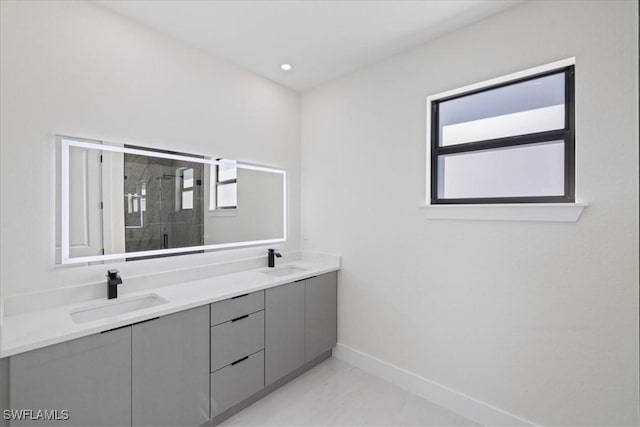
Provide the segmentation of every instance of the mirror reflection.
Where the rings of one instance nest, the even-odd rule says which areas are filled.
[[[200,246],[204,244],[204,192],[203,187],[205,164],[125,153],[123,163],[124,199],[123,203],[125,246],[125,253],[162,249]]]
[[[62,183],[62,193],[68,200],[67,206],[62,199],[62,229],[64,233],[66,212],[68,235],[68,256],[65,258],[65,239],[62,237],[62,263],[123,259],[129,260],[198,252],[214,249],[280,242],[285,241],[285,173],[281,170],[238,162],[232,160],[161,150],[155,150],[129,145],[102,145],[63,137],[62,146],[68,146],[66,161],[68,178],[67,187]],[[65,149],[62,153],[64,167]]]

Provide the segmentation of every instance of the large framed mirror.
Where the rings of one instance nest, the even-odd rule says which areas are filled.
[[[220,158],[62,136],[56,136],[60,151],[60,264],[72,264],[120,260],[134,260],[241,247],[285,242],[287,237],[287,182],[285,170]]]

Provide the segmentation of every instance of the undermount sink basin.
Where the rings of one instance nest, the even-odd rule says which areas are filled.
[[[71,317],[75,323],[84,323],[136,311],[164,304],[168,301],[155,294],[151,294],[138,297],[131,298],[106,302],[92,307],[80,309],[71,312]]]
[[[290,275],[300,273],[308,270],[305,268],[293,265],[288,265],[280,267],[270,268],[266,270],[262,270],[261,272],[268,275],[278,277]]]

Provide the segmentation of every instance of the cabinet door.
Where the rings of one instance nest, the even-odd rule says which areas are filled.
[[[305,363],[333,348],[337,341],[337,274],[334,272],[310,278],[305,281],[305,304],[306,308],[305,313]]]
[[[265,387],[304,364],[304,339],[305,329],[304,325],[305,311],[305,289],[303,281],[267,289],[265,295]]]
[[[209,306],[204,306],[136,324],[132,328],[132,426],[199,426],[209,419]]]
[[[11,421],[11,425],[32,425],[36,424],[74,426],[125,426],[131,424],[131,327],[126,327],[54,345],[14,356],[10,357],[10,407],[16,409],[44,410],[68,410],[69,420],[33,421]]]

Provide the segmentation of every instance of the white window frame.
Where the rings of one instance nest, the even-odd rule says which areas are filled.
[[[210,179],[209,198],[209,206],[208,210],[210,216],[235,216],[238,209],[237,201],[238,193],[238,187],[237,176],[238,162],[229,159],[221,158],[216,159],[217,164],[211,167],[209,179]],[[228,185],[231,184],[236,184],[236,206],[218,206],[218,188],[221,186]],[[219,181],[219,172],[220,166],[225,163],[233,163],[236,170],[236,178],[234,179]]]
[[[237,202],[237,190],[238,186],[237,177],[237,166],[236,169],[236,178],[225,180],[220,180],[220,169],[223,163],[230,160],[221,158],[216,160],[219,162],[215,167],[215,210],[237,210],[238,207]],[[228,206],[220,206],[218,199],[219,193],[219,189],[224,186],[234,185],[232,184],[236,184],[236,204]]]
[[[179,203],[175,204],[181,208],[175,210],[193,210],[194,203],[195,197],[195,188],[196,184],[195,173],[195,169],[192,167],[181,167],[176,171],[176,175],[178,175],[182,178],[177,182],[178,189],[177,194],[179,198]],[[185,171],[190,169],[192,170],[192,185],[189,187],[185,187],[185,180],[184,175]],[[184,194],[188,192],[192,192],[192,204],[190,208],[185,208],[184,203]]]

